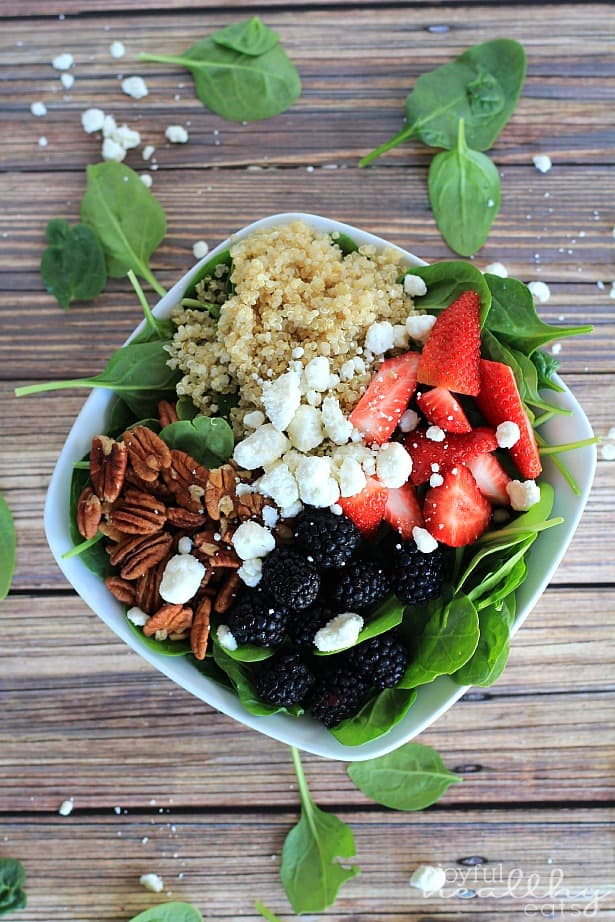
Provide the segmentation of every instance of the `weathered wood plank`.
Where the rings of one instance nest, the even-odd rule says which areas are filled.
[[[512,814],[475,810],[460,814],[445,809],[414,815],[352,811],[344,815],[354,834],[361,874],[343,887],[334,908],[318,917],[338,922],[344,919],[362,920],[385,919],[389,922],[426,922],[427,917],[445,922],[462,919],[520,921],[535,913],[561,910],[562,899],[568,912],[591,914],[593,899],[603,919],[611,918],[613,853],[609,846],[609,811],[531,810]],[[80,817],[8,820],[4,825],[6,847],[28,867],[29,907],[19,915],[23,922],[93,918],[105,922],[127,917],[165,900],[167,895],[195,903],[211,922],[260,919],[253,909],[254,899],[261,899],[284,920],[293,920],[278,877],[280,851],[287,831],[298,820],[295,810],[273,816],[240,818],[221,813],[195,819],[171,815],[146,817]],[[426,900],[419,892],[408,887],[408,876],[419,863],[438,864],[446,870],[447,882],[442,891]],[[138,886],[139,875],[155,870],[165,881],[166,895],[147,894]],[[470,867],[464,863],[471,856],[479,856],[483,863]]]

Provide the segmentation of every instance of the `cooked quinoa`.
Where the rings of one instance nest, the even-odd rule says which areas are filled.
[[[216,395],[239,393],[239,408],[234,414],[238,428],[245,412],[261,407],[262,382],[279,376],[300,361],[303,366],[316,356],[327,356],[333,376],[329,393],[339,399],[342,409],[348,412],[363,393],[379,360],[364,349],[367,330],[377,320],[403,325],[408,316],[415,313],[412,300],[397,281],[402,270],[397,252],[366,246],[344,257],[339,247],[327,233],[319,232],[300,221],[251,234],[231,247],[233,294],[222,306],[218,323],[205,310],[178,308],[172,316],[177,328],[170,350],[170,364],[185,373],[177,388],[178,395],[187,394],[204,414],[216,414]]]

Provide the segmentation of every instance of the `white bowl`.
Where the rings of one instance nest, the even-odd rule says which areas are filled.
[[[416,736],[449,708],[467,689],[444,677],[419,688],[417,698],[405,718],[383,737],[357,747],[346,746],[337,741],[324,727],[307,716],[298,719],[283,715],[256,717],[247,712],[234,694],[201,674],[184,657],[168,657],[151,650],[128,625],[123,609],[102,583],[77,557],[62,560],[62,554],[72,547],[68,523],[69,491],[73,464],[88,451],[93,436],[105,431],[106,417],[113,395],[111,391],[99,389],[92,392],[71,429],[50,482],[45,509],[45,528],[49,545],[60,568],[74,588],[95,613],[123,640],[145,659],[180,686],[218,710],[256,730],[278,740],[324,757],[345,760],[363,760],[389,752]],[[555,489],[554,515],[564,516],[565,524],[540,534],[530,552],[527,578],[517,592],[517,615],[513,633],[521,626],[548,584],[569,545],[587,500],[596,464],[596,452],[593,446],[569,452],[566,462],[581,487],[581,496],[575,496],[553,464],[547,459],[543,476]],[[234,242],[255,230],[301,219],[319,230],[348,233],[359,245],[373,244],[379,247],[392,247],[389,242],[351,226],[319,216],[299,213],[282,213],[257,221],[223,242],[190,270],[160,301],[154,311],[158,317],[167,317],[200,266]],[[566,387],[562,393],[549,392],[551,402],[574,411],[570,417],[556,416],[541,429],[549,442],[554,444],[585,439],[593,434],[583,410]],[[424,261],[397,247],[393,248],[408,265],[425,265]]]

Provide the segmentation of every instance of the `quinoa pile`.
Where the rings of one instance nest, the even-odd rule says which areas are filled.
[[[184,375],[177,388],[178,395],[188,395],[203,414],[212,415],[217,411],[216,394],[239,394],[238,408],[234,413],[235,427],[242,433],[241,421],[247,410],[262,409],[262,383],[286,372],[300,358],[302,366],[319,355],[328,357],[332,376],[329,393],[339,399],[342,410],[350,411],[372,378],[377,359],[363,347],[367,330],[377,320],[402,325],[414,311],[412,300],[397,281],[402,271],[397,252],[366,246],[345,256],[331,237],[298,221],[252,234],[231,247],[233,294],[222,306],[218,323],[204,310],[179,307],[172,316],[177,328],[170,350],[170,366],[181,370]]]

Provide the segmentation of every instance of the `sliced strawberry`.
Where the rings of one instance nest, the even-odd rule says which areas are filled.
[[[491,515],[491,505],[480,491],[470,470],[460,463],[444,473],[443,484],[429,489],[425,496],[423,512],[426,528],[438,541],[452,547],[461,547],[473,543],[487,528]]]
[[[437,465],[436,471],[443,472],[457,463],[463,463],[468,459],[479,454],[496,451],[497,443],[494,431],[486,427],[478,427],[468,433],[457,434],[451,433],[446,435],[444,440],[438,442],[428,438],[425,429],[419,428],[407,436],[404,445],[414,461],[410,480],[413,484],[417,485],[427,482],[434,471],[433,465]]]
[[[366,485],[360,493],[350,497],[342,497],[338,501],[345,515],[352,520],[364,537],[368,537],[374,534],[383,519],[388,496],[387,488],[374,478],[369,478]]]
[[[484,453],[468,459],[465,463],[474,477],[481,493],[494,505],[501,506],[510,506],[510,500],[506,488],[511,479],[494,454]]]
[[[527,479],[534,479],[541,474],[542,468],[537,442],[531,425],[522,403],[512,369],[506,364],[481,359],[480,366],[481,389],[476,401],[478,408],[487,421],[495,427],[506,421],[516,422],[520,431],[520,439],[510,450],[511,455],[521,474]]]
[[[424,526],[422,511],[416,495],[415,487],[408,483],[397,489],[389,488],[384,514],[384,518],[401,536],[405,540],[411,540],[414,526]]]
[[[416,376],[420,355],[416,352],[408,352],[400,356],[384,361],[366,391],[350,414],[350,422],[364,434],[366,442],[382,444],[389,440],[416,389]]]
[[[419,382],[449,389],[459,393],[476,396],[480,388],[479,362],[480,356],[480,298],[475,291],[466,291],[439,315],[433,327],[421,354],[417,377]]]
[[[436,387],[417,396],[416,402],[420,410],[430,423],[438,426],[447,432],[460,433],[470,432],[472,428],[464,412],[456,398],[446,387]]]

